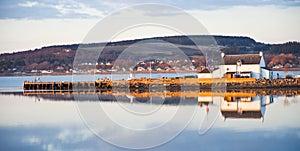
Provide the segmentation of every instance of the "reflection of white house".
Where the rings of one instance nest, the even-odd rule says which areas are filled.
[[[200,108],[205,107],[211,108],[209,107],[213,106],[220,106],[220,101],[221,103],[224,99],[224,97],[223,96],[207,95],[203,94],[205,95],[202,95],[198,96],[198,100]]]
[[[228,100],[228,99],[223,101],[221,104],[220,108],[222,116],[224,120],[228,118],[242,118],[261,119],[262,119],[263,122],[265,111],[266,105],[270,104],[273,102],[273,98],[269,96],[257,96],[255,97],[239,97],[235,98],[233,97]]]
[[[224,55],[226,54],[222,53],[223,60],[224,58],[224,65],[221,65],[220,68],[223,76],[225,74],[227,78],[240,77],[252,77],[257,79],[263,77],[262,71],[262,67],[265,67],[265,63],[264,59],[263,54],[261,51],[259,54],[248,54],[228,55]]]

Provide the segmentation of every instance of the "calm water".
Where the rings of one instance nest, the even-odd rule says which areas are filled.
[[[0,90],[5,91],[3,90],[18,89],[22,89],[23,83],[25,80],[30,81],[35,81],[36,78],[39,78],[41,82],[46,82],[63,81],[67,82],[68,81],[85,81],[89,80],[90,81],[94,81],[100,78],[106,77],[112,79],[117,80],[126,79],[131,75],[127,74],[114,74],[110,75],[98,74],[96,75],[82,75],[76,76],[76,75],[56,76],[13,76],[1,77],[0,75]],[[161,73],[157,73],[155,74],[151,74],[152,79],[153,78],[170,77],[172,77],[190,75],[195,75],[195,73],[173,73],[165,74]],[[149,75],[147,74],[134,74],[133,76],[137,78],[145,77],[149,77]]]
[[[263,150],[300,150],[300,130],[300,96],[257,96],[250,93],[242,94],[238,97],[232,97],[230,92],[228,97],[220,96],[210,97],[201,92],[197,98],[185,95],[169,95],[166,91],[163,95],[159,92],[152,92],[151,97],[129,93],[75,94],[65,94],[47,95],[43,94],[24,96],[23,92],[10,91],[20,89],[24,80],[34,80],[34,77],[1,77],[0,110],[0,150],[125,150],[125,148],[149,148],[149,150]],[[41,81],[71,81],[73,76],[57,76],[55,77],[41,77]]]

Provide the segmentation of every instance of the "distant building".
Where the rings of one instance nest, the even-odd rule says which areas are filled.
[[[266,67],[265,62],[262,51],[258,54],[244,54],[230,55],[226,55],[223,53],[222,52],[222,56],[224,60],[224,65],[221,65],[219,70],[221,70],[221,74],[226,76],[227,78],[242,77],[252,77],[257,79],[265,77],[264,76],[262,71],[262,67]]]
[[[269,78],[271,79],[284,78],[288,77],[297,78],[300,76],[300,68],[283,68],[279,69],[273,69],[269,70]]]
[[[139,66],[138,68],[137,66],[137,71],[145,71],[145,68]]]
[[[54,73],[53,72],[53,70],[42,70],[39,72],[46,74]]]
[[[264,78],[269,79],[288,78],[286,77],[295,78],[299,78],[300,76],[300,68],[271,68],[263,67],[262,70],[262,74]]]
[[[39,73],[41,71],[37,70],[32,70],[29,72],[34,73]]]
[[[68,53],[72,50],[71,49],[67,48],[66,48],[62,50],[65,52]]]
[[[64,70],[64,67],[62,66],[58,66],[57,65],[56,70]]]
[[[212,75],[208,68],[205,68],[197,74],[198,76],[198,78],[212,78]]]

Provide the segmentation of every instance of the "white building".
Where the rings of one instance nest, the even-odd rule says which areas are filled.
[[[226,55],[223,53],[222,52],[222,56],[224,60],[224,65],[221,65],[219,70],[221,70],[221,74],[224,75],[226,75],[227,78],[240,77],[252,77],[257,79],[259,78],[263,78],[264,76],[262,70],[263,70],[262,67],[266,67],[265,62],[262,51],[258,54],[246,54],[230,55]]]
[[[300,74],[300,68],[289,68],[287,69],[271,69],[269,72],[269,78],[273,79],[282,78],[291,77],[295,78],[299,78]]]
[[[210,71],[206,68],[204,69],[197,74],[198,76],[198,78],[212,78],[212,75]]]
[[[263,67],[261,71],[263,72],[261,73],[264,78],[269,79],[274,79],[290,77],[293,78],[299,78],[300,76],[300,68],[274,68],[272,69]]]

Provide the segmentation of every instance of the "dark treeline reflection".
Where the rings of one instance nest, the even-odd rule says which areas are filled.
[[[113,90],[107,91],[89,90],[75,91],[34,91],[12,92],[0,92],[3,95],[19,95],[31,97],[41,98],[54,101],[107,101],[128,101],[132,103],[133,101],[137,102],[144,103],[158,99],[158,98],[163,99],[165,104],[177,104],[181,100],[195,100],[201,102],[201,97],[218,97],[222,96],[227,99],[231,97],[232,98],[228,100],[239,100],[239,98],[253,97],[258,96],[282,96],[280,95],[289,96],[295,96],[300,95],[300,89],[268,89],[264,90],[246,89],[241,90],[215,91],[213,92],[209,90],[187,91],[146,91],[141,92],[137,91],[117,91]],[[241,100],[247,100],[246,98]]]

